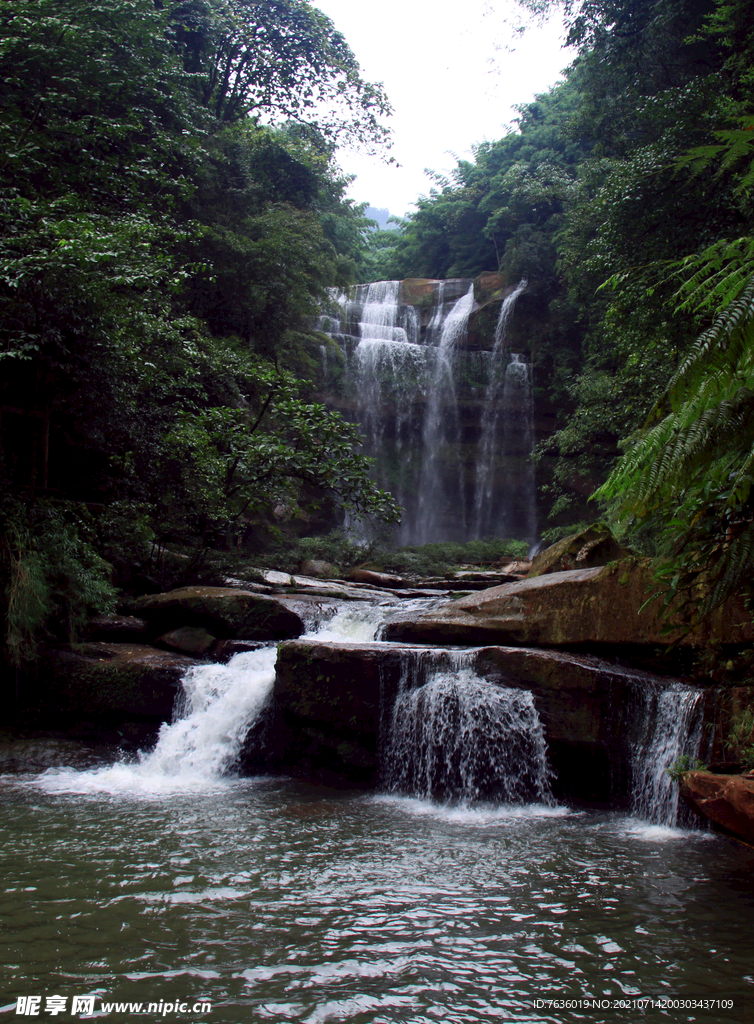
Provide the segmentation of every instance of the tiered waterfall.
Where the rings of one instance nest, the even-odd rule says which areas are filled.
[[[391,281],[358,286],[348,295],[333,295],[330,311],[318,324],[339,346],[344,363],[339,384],[328,383],[343,411],[362,426],[367,454],[375,459],[378,484],[391,491],[405,511],[397,540],[402,545],[448,540],[460,541],[491,536],[536,540],[535,483],[531,454],[534,442],[532,365],[526,354],[510,352],[507,330],[518,298],[527,286],[523,280],[503,298],[492,336],[468,342],[468,321],[479,309],[471,279],[418,282],[422,288],[406,294],[405,282]],[[328,368],[334,363],[323,350]]]

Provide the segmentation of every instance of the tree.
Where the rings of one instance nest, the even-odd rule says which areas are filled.
[[[196,95],[219,123],[237,122],[252,116],[276,123],[291,121],[314,127],[326,137],[374,146],[387,141],[388,132],[379,119],[391,111],[381,86],[364,82],[357,62],[346,41],[324,14],[303,0],[273,0],[263,3],[252,0],[191,0],[187,3],[172,3],[169,13],[187,70],[194,78]]]
[[[354,514],[397,515],[394,504],[371,483],[352,428],[311,401],[291,370],[307,370],[320,342],[305,322],[327,287],[352,280],[365,223],[359,208],[345,198],[346,182],[335,166],[332,135],[347,117],[354,135],[375,144],[384,136],[377,117],[386,107],[381,91],[363,82],[352,54],[328,20],[300,0],[262,4],[236,2],[156,3],[152,0],[0,0],[0,144],[0,474],[11,502],[0,518],[1,598],[9,615],[17,608],[19,564],[40,583],[27,607],[28,638],[61,621],[60,602],[88,610],[111,599],[91,543],[108,556],[138,559],[146,538],[202,544],[240,534],[252,515],[263,519],[281,501],[293,515],[323,502],[346,507]],[[53,578],[78,566],[93,585],[58,600]],[[38,528],[48,509],[61,527]]]

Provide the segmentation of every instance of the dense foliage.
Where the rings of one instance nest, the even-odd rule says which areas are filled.
[[[749,580],[754,563],[752,499],[752,315],[754,146],[752,141],[754,14],[743,0],[521,0],[539,15],[562,10],[577,57],[560,85],[521,109],[516,130],[497,142],[477,146],[474,161],[460,161],[449,181],[438,179],[400,231],[373,236],[372,269],[386,277],[468,275],[500,269],[512,283],[528,277],[526,325],[541,400],[559,408],[559,430],[539,447],[540,471],[554,523],[566,527],[596,514],[587,497],[610,477],[598,494],[617,526],[642,550],[671,557],[665,571],[670,597],[683,591],[697,617]]]
[[[541,398],[560,414],[557,432],[540,447],[541,473],[556,527],[594,516],[586,500],[595,489],[616,525],[647,550],[666,555],[670,593],[688,596],[694,618],[746,583],[754,567],[753,366],[754,13],[744,0],[523,0],[534,11],[563,10],[578,55],[561,85],[519,109],[518,125],[504,139],[479,145],[447,180],[440,178],[398,230],[373,231],[333,161],[335,143],[346,139],[374,148],[384,142],[382,89],[364,81],[346,41],[307,0],[0,0],[0,478],[0,556],[6,659],[20,666],[48,631],[72,634],[84,614],[112,606],[116,587],[154,583],[166,545],[181,551],[187,568],[203,546],[250,549],[296,523],[306,532],[331,528],[334,507],[390,521],[398,514],[390,498],[370,483],[354,429],[313,400],[306,381],[318,372],[320,339],[306,328],[327,287],[380,278],[471,276],[490,269],[530,283],[519,304]]]
[[[251,543],[298,516],[328,522],[327,509],[339,503],[353,514],[395,518],[395,504],[370,482],[354,429],[310,399],[303,380],[317,364],[318,342],[305,328],[326,288],[354,280],[368,223],[345,193],[347,183],[332,160],[336,136],[376,146],[385,139],[380,117],[389,110],[381,89],[363,81],[352,52],[327,18],[303,0],[258,4],[249,0],[0,0],[0,369],[0,474],[5,492],[0,566],[10,660],[20,663],[46,628],[75,627],[78,614],[112,603],[112,588],[146,567],[153,546]]]

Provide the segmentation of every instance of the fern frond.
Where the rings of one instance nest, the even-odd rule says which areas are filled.
[[[726,239],[718,241],[700,253],[689,256],[677,263],[672,264],[673,270],[671,277],[680,278],[682,282],[672,297],[677,304],[677,311],[700,312],[710,308],[724,308],[740,294],[754,271],[754,239],[747,236],[730,241]]]
[[[698,616],[701,620],[739,589],[742,583],[750,579],[754,565],[754,528],[751,524],[748,529],[727,545],[722,552],[716,572],[717,577],[714,584],[700,605]]]
[[[708,371],[710,361],[721,369],[725,367],[731,368],[731,361],[740,358],[742,350],[754,342],[754,278],[750,276],[744,289],[716,319],[710,327],[701,334],[677,369],[670,382],[668,392],[672,404],[682,398],[683,391],[687,384],[687,378],[691,378],[696,371]]]

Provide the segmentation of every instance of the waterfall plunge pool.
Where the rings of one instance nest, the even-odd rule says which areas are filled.
[[[412,796],[335,791],[284,778],[235,778],[225,773],[243,739],[238,717],[255,718],[273,681],[274,649],[240,656],[228,666],[207,666],[188,680],[184,717],[163,730],[155,750],[140,759],[83,771],[63,767],[40,774],[0,776],[3,804],[2,837],[4,1013],[15,1016],[18,996],[46,997],[94,996],[97,1016],[137,1020],[131,1011],[105,1013],[102,1003],[211,1003],[211,1011],[179,1019],[227,1024],[343,1021],[355,1024],[427,1024],[431,1022],[668,1020],[751,1021],[754,989],[754,851],[707,832],[656,826],[616,812],[573,810],[548,798],[545,767],[521,777],[510,773],[508,750],[494,756],[501,777],[542,799],[536,804],[444,803]],[[408,690],[395,713],[394,768],[408,764],[407,736],[416,735],[421,752],[405,783],[400,770],[388,780],[395,787],[431,792],[438,760],[434,739],[423,735],[430,705],[442,731],[451,712],[470,736],[476,732],[476,707],[494,711],[518,749],[533,749],[532,765],[545,755],[532,702],[498,688],[490,703],[459,653],[430,677],[421,701]],[[320,639],[366,641],[389,609],[344,609],[315,635]],[[460,747],[449,763],[464,786],[478,787],[478,758]],[[714,1000],[709,1009],[643,1009],[629,1001],[649,998]],[[630,1010],[572,1006],[548,1009],[546,1000],[623,1000]],[[670,729],[647,741],[649,759],[675,742]],[[137,1016],[139,1020],[165,1019],[165,1012]],[[463,689],[448,691],[454,674]]]
[[[647,826],[618,814],[533,806],[449,808],[413,798],[335,792],[284,779],[228,780],[214,792],[150,797],[43,792],[29,779],[3,782],[3,956],[7,1014],[19,995],[95,995],[99,1001],[211,1001],[211,1013],[180,1018],[225,1024],[344,1021],[366,1024],[508,1021],[751,1020],[754,977],[753,885],[754,852],[708,833]],[[643,996],[733,999],[733,1009],[632,1012],[536,1008],[535,999],[635,999]]]

